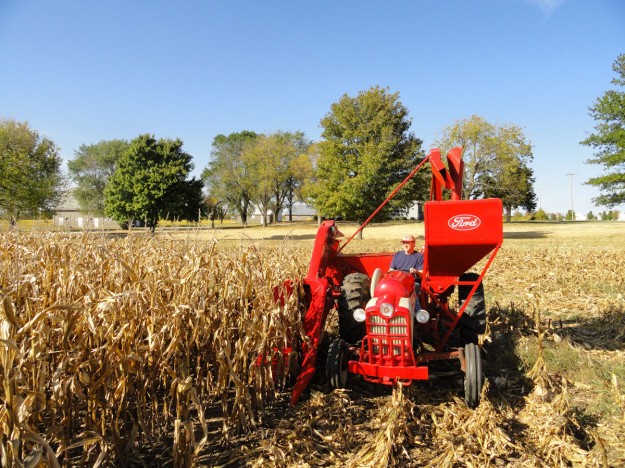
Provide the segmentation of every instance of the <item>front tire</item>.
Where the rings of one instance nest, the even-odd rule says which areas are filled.
[[[480,348],[475,343],[467,343],[464,348],[465,369],[464,388],[465,393],[464,398],[465,402],[469,408],[475,408],[479,405],[483,383],[482,369]]]
[[[353,273],[346,276],[341,287],[341,295],[338,302],[339,328],[339,333],[340,337],[349,343],[354,344],[360,341],[365,336],[366,330],[364,322],[357,322],[353,317],[353,310],[360,308],[364,308],[371,297],[370,292],[371,280],[367,275],[360,273]]]
[[[339,338],[332,341],[329,346],[326,367],[326,373],[329,386],[331,390],[339,388],[346,388],[347,386],[348,374],[349,348],[347,343],[342,339]]]

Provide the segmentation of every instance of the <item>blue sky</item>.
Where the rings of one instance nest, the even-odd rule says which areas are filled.
[[[352,97],[374,85],[391,88],[410,112],[413,133],[423,140],[426,149],[434,145],[443,128],[475,113],[498,125],[512,124],[520,126],[534,147],[535,186],[541,207],[550,212],[564,212],[571,207],[570,184],[572,180],[574,209],[579,212],[600,211],[590,200],[599,193],[582,182],[602,172],[602,168],[584,164],[593,151],[578,144],[595,126],[587,108],[611,86],[613,61],[625,50],[625,1],[552,0],[272,1],[158,1],[0,0],[0,117],[23,121],[58,144],[65,159],[71,159],[80,145],[116,138],[131,139],[145,132],[160,138],[180,138],[194,158],[196,176],[207,165],[214,136],[245,130],[268,133],[280,130],[302,130],[312,141],[320,138],[319,121],[345,92]]]

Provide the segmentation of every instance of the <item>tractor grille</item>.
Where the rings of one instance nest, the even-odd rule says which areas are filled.
[[[408,333],[407,321],[405,315],[396,315],[390,318],[388,321],[380,316],[373,315],[369,317],[369,333],[371,336],[373,346],[372,347],[373,354],[380,354],[380,343],[382,346],[382,354],[388,354],[388,347],[389,341],[392,345],[392,353],[395,355],[403,353],[402,343],[405,343]],[[385,337],[392,338],[391,341]]]
[[[407,333],[406,326],[406,317],[401,315],[392,316],[388,322],[388,327],[387,322],[384,318],[375,315],[371,316],[369,321],[370,325],[370,333],[375,334],[384,335],[388,334],[395,335],[404,335]]]

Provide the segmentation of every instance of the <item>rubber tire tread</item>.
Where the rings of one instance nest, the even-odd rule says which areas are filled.
[[[481,392],[483,384],[483,380],[480,349],[475,343],[467,343],[464,348],[465,366],[466,366],[464,382],[464,388],[465,394],[464,398],[465,402],[469,408],[476,408],[480,402]]]
[[[349,343],[354,344],[358,343],[365,335],[366,331],[365,322],[357,322],[353,317],[353,311],[358,308],[364,308],[370,297],[370,288],[371,280],[367,275],[360,273],[353,273],[346,276],[341,287],[341,295],[338,301],[339,327],[339,336]]]
[[[464,343],[477,343],[477,336],[484,333],[486,329],[486,308],[484,294],[483,284],[480,282],[476,289],[459,322],[460,334]],[[472,288],[470,285],[459,285],[458,289],[459,303],[461,308]],[[475,281],[479,278],[479,274],[470,272],[461,275],[459,281]]]
[[[348,363],[349,353],[349,349],[347,343],[342,339],[339,338],[332,341],[328,349],[326,368],[326,373],[328,384],[331,390],[339,388],[346,388],[347,386],[348,371],[346,371]]]

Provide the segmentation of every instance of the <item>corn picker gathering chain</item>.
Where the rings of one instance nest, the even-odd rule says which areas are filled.
[[[429,366],[436,361],[459,360],[464,377],[465,403],[472,408],[479,404],[483,381],[481,355],[477,336],[485,332],[485,310],[482,280],[502,244],[502,203],[500,199],[462,200],[463,161],[461,148],[454,148],[449,152],[445,166],[438,149],[432,149],[430,153],[342,246],[338,239],[342,236],[333,220],[324,221],[318,229],[307,276],[303,279],[304,301],[307,309],[303,317],[303,325],[307,338],[303,344],[301,369],[293,389],[291,403],[295,404],[309,384],[316,370],[316,360],[328,315],[333,309],[339,313],[339,336],[329,344],[326,373],[331,388],[346,387],[349,374],[359,374],[367,381],[390,385],[400,381],[408,386],[413,380],[428,380]],[[343,249],[427,161],[432,171],[430,199],[424,206],[424,265],[422,277],[417,279],[407,272],[389,269],[393,253],[365,254],[341,254]],[[448,299],[458,286],[458,308],[453,308]],[[486,256],[489,256],[480,272],[467,272]],[[449,200],[443,200],[443,189],[451,191]],[[417,293],[421,309],[415,311]],[[421,281],[421,287],[414,289],[417,280]]]

